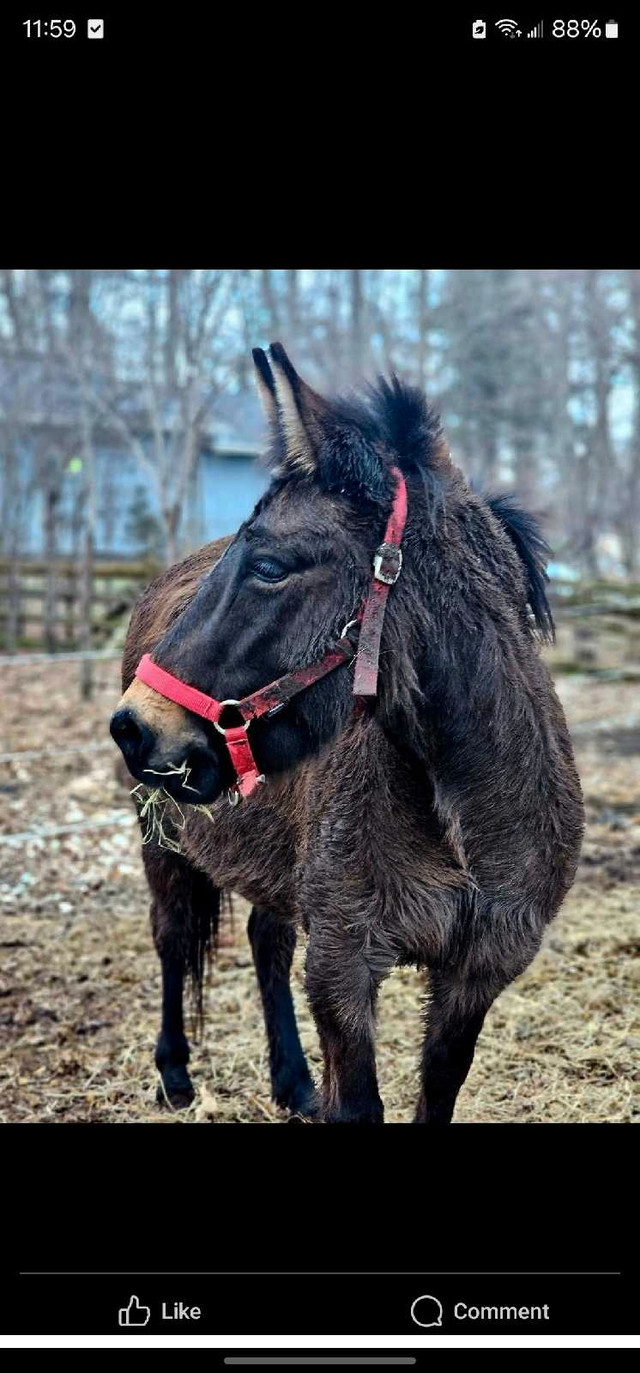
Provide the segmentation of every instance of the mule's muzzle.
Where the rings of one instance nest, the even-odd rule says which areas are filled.
[[[111,719],[110,729],[113,739],[121,750],[130,773],[139,781],[150,787],[162,787],[177,800],[186,804],[209,804],[221,793],[223,786],[219,759],[208,741],[205,731],[195,726],[193,732],[172,740],[160,735],[129,706],[120,706]]]

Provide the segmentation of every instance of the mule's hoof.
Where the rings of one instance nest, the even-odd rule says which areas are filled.
[[[168,1106],[175,1110],[183,1110],[188,1108],[194,1099],[195,1092],[187,1071],[182,1065],[166,1069],[157,1088],[156,1099],[159,1105]]]
[[[296,1105],[289,1104],[287,1108],[290,1113],[288,1123],[302,1124],[307,1123],[313,1123],[319,1120],[321,1112],[321,1104],[317,1092],[313,1089],[305,1094]]]
[[[319,1115],[320,1103],[313,1082],[310,1077],[306,1077],[296,1082],[288,1084],[286,1088],[281,1088],[274,1093],[276,1104],[289,1112],[293,1118],[298,1116],[313,1119]]]
[[[384,1113],[381,1104],[379,1107],[373,1106],[356,1110],[352,1108],[343,1109],[339,1111],[325,1110],[322,1119],[325,1124],[338,1125],[345,1124],[384,1125]]]

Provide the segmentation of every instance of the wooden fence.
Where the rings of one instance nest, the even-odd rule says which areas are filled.
[[[550,600],[556,627],[556,644],[545,654],[553,673],[584,672],[607,678],[636,681],[640,678],[640,586],[629,582],[597,582],[565,583],[554,581],[551,586]]]
[[[0,558],[0,653],[44,650],[50,653],[66,653],[76,650],[121,648],[130,613],[141,592],[161,569],[151,561],[128,561],[101,556],[94,560],[90,602],[91,624],[90,644],[83,630],[82,570],[79,561],[60,559],[53,562],[25,558],[14,564]],[[553,612],[558,628],[558,642],[549,655],[553,670],[636,670],[640,657],[640,585],[606,581],[578,584],[554,582],[550,588]]]
[[[19,649],[45,649],[50,652],[75,650],[81,646],[83,605],[82,569],[78,561],[63,559],[47,562],[36,559],[23,559],[16,563],[0,558],[0,649],[11,653]],[[142,591],[161,569],[150,562],[96,559],[93,568],[90,599],[91,645],[97,648],[108,646]]]

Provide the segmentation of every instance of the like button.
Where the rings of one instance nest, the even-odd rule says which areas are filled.
[[[138,1298],[134,1294],[129,1301],[128,1306],[120,1309],[118,1313],[118,1321],[120,1326],[129,1327],[142,1327],[146,1326],[150,1318],[150,1308],[142,1305],[138,1302]]]

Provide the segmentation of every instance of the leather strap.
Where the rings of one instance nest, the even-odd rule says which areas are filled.
[[[407,495],[405,482],[399,470],[393,467],[392,472],[396,479],[396,489],[392,510],[385,533],[385,538],[373,557],[374,574],[364,607],[354,676],[353,693],[356,697],[370,698],[376,696],[379,668],[380,645],[386,606],[390,588],[398,579],[402,565],[401,544],[407,517]]]
[[[162,695],[198,715],[215,723],[218,721],[223,708],[223,703],[190,686],[161,667],[152,660],[149,654],[145,654],[141,659],[136,669],[136,677]]]

